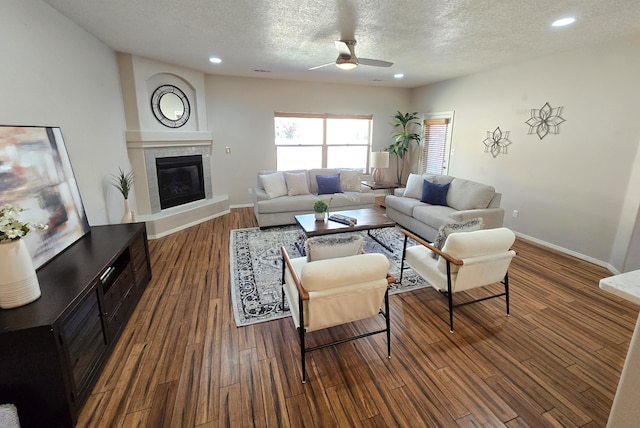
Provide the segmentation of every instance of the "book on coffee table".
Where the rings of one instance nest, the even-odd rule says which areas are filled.
[[[357,218],[351,217],[345,215],[339,214],[336,213],[329,216],[328,219],[332,221],[338,222],[343,224],[353,226],[357,224]]]

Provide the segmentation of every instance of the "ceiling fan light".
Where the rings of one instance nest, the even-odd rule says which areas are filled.
[[[356,68],[357,64],[353,63],[345,62],[343,63],[336,63],[336,66],[341,69],[344,70],[350,70]]]
[[[341,69],[344,70],[350,70],[356,68],[358,64],[356,58],[352,57],[346,57],[341,55],[337,58],[336,62],[336,66]]]

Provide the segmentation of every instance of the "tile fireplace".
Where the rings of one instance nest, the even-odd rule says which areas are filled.
[[[180,156],[162,157],[156,158],[156,168],[158,184],[158,190],[161,209],[164,209],[203,199],[205,198],[203,172],[202,155],[193,155],[191,156]]]
[[[127,143],[129,156],[136,180],[135,187],[137,219],[146,223],[149,238],[158,238],[229,212],[228,195],[213,196],[211,152],[213,143],[209,138],[192,138],[192,132],[180,140],[175,133],[171,135],[155,133],[141,135],[130,132]]]

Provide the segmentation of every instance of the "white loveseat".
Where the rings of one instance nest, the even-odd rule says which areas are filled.
[[[255,216],[261,228],[280,225],[295,224],[295,215],[313,213],[313,204],[318,199],[331,200],[330,211],[362,209],[374,207],[375,196],[369,187],[361,185],[361,171],[349,169],[337,169],[322,168],[317,169],[286,171],[259,171],[257,179],[257,184],[252,191]],[[319,195],[318,176],[328,177],[339,176],[339,188],[339,192],[335,192]]]
[[[441,226],[481,217],[484,229],[503,227],[504,209],[500,207],[501,194],[496,192],[492,186],[450,176],[430,174],[410,174],[406,188],[396,189],[393,195],[388,195],[385,199],[387,217],[409,230],[428,241],[433,243]],[[446,204],[443,200],[444,205],[431,204],[422,202],[425,180],[436,185],[444,185],[449,184],[446,194]]]

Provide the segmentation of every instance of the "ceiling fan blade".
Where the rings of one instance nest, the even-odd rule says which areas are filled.
[[[394,64],[391,62],[380,60],[364,58],[358,58],[358,63],[362,65],[374,66],[379,67],[390,67]]]
[[[313,70],[325,67],[331,65],[335,65],[335,60],[334,62],[330,62],[325,64],[320,65],[309,68],[308,70]]]
[[[348,57],[352,56],[352,52],[348,45],[345,41],[339,40],[335,42],[335,46],[339,53],[339,55],[350,56]]]

